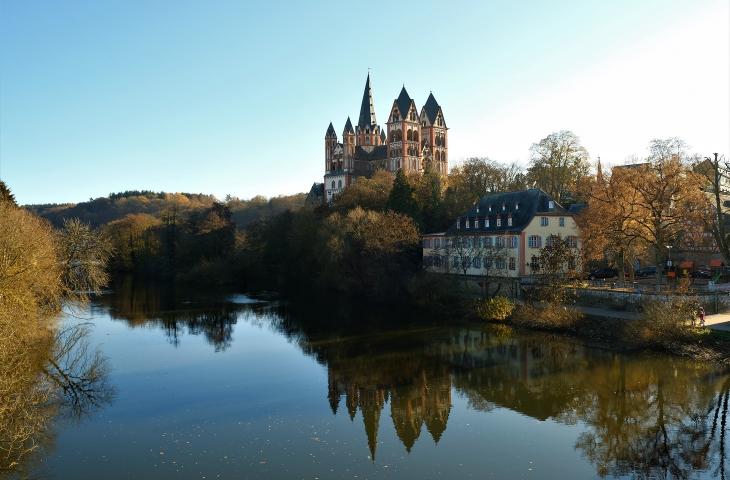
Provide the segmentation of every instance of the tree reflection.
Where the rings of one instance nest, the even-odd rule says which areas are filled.
[[[425,426],[433,442],[438,442],[446,431],[453,389],[468,399],[471,408],[487,412],[502,407],[539,419],[586,426],[574,445],[596,468],[597,474],[643,478],[689,478],[702,470],[724,479],[726,475],[725,440],[730,378],[708,366],[678,358],[646,354],[626,355],[587,347],[574,341],[548,335],[520,332],[516,334],[506,328],[465,327],[399,328],[396,323],[383,327],[381,319],[364,320],[355,314],[351,320],[342,322],[277,311],[272,317],[277,328],[329,369],[327,398],[334,415],[345,410],[352,420],[360,412],[371,458],[375,459],[381,412],[389,407],[395,432],[407,452],[417,444]]]
[[[92,348],[88,340],[89,327],[85,324],[71,326],[55,332],[49,342],[35,344],[36,350],[25,352],[32,362],[23,362],[26,367],[4,372],[5,376],[0,389],[0,472],[22,469],[24,463],[34,451],[47,448],[52,442],[53,438],[50,426],[53,419],[60,415],[79,421],[96,409],[110,403],[114,396],[114,390],[108,381],[109,366],[105,357],[96,349]]]
[[[150,325],[154,325],[160,327],[171,344],[176,347],[180,345],[183,336],[186,332],[191,335],[201,335],[218,351],[224,351],[231,346],[233,329],[244,306],[230,303],[224,299],[213,301],[209,298],[205,298],[199,302],[193,301],[180,302],[179,298],[194,298],[185,293],[177,292],[172,285],[152,285],[135,282],[133,278],[125,278],[114,285],[115,294],[102,296],[99,301],[106,306],[112,318],[116,320],[122,320],[133,328]]]

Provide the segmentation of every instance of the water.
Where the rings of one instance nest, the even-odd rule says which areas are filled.
[[[103,386],[106,396],[76,408],[59,408],[37,454],[25,463],[21,473],[35,478],[81,479],[352,478],[593,478],[602,476],[628,478],[721,478],[726,474],[726,416],[730,379],[724,372],[691,361],[655,354],[623,355],[558,337],[474,324],[442,324],[379,312],[342,313],[330,305],[313,310],[254,300],[242,295],[207,297],[177,293],[176,297],[148,288],[127,286],[92,303],[85,315],[93,324],[86,341],[105,355],[108,369]],[[66,326],[83,322],[76,318],[65,318]]]

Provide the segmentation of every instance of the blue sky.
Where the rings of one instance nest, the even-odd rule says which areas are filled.
[[[22,203],[75,202],[128,189],[202,192],[246,198],[259,194],[270,196],[307,190],[323,173],[323,136],[330,120],[341,133],[347,115],[356,119],[368,66],[371,70],[377,118],[382,124],[403,83],[420,108],[431,90],[443,108],[450,131],[450,163],[455,164],[469,156],[487,156],[501,161],[527,163],[530,145],[555,130],[575,130],[593,156],[617,165],[633,154],[641,155],[651,137],[681,136],[699,153],[729,152],[728,52],[730,13],[727,0],[561,1],[362,2],[126,1],[0,1],[0,174]]]

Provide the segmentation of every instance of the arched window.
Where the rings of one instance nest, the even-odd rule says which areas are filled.
[[[407,139],[408,141],[412,141],[413,139],[412,131],[413,130],[409,129],[407,131]]]
[[[413,132],[413,136],[412,140],[414,141],[418,141],[418,136],[419,138],[418,131],[414,130]]]
[[[342,187],[342,180],[339,180],[338,183],[338,188],[341,189]]]
[[[331,186],[331,187],[334,191],[335,187],[335,182],[333,179]]]
[[[370,145],[370,138],[368,135],[365,140],[366,145]]]

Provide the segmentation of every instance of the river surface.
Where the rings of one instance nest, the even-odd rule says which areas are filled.
[[[692,361],[649,353],[626,355],[587,346],[565,338],[455,321],[436,323],[402,313],[396,319],[384,312],[350,312],[330,306],[306,308],[240,295],[206,296],[128,286],[98,298],[79,317],[65,317],[64,326],[90,321],[86,350],[98,348],[105,358],[104,378],[85,403],[72,398],[65,408],[54,410],[54,419],[38,451],[22,468],[22,477],[68,479],[157,479],[496,478],[500,479],[677,478],[724,478],[726,474],[726,422],[730,382],[727,373]]]

